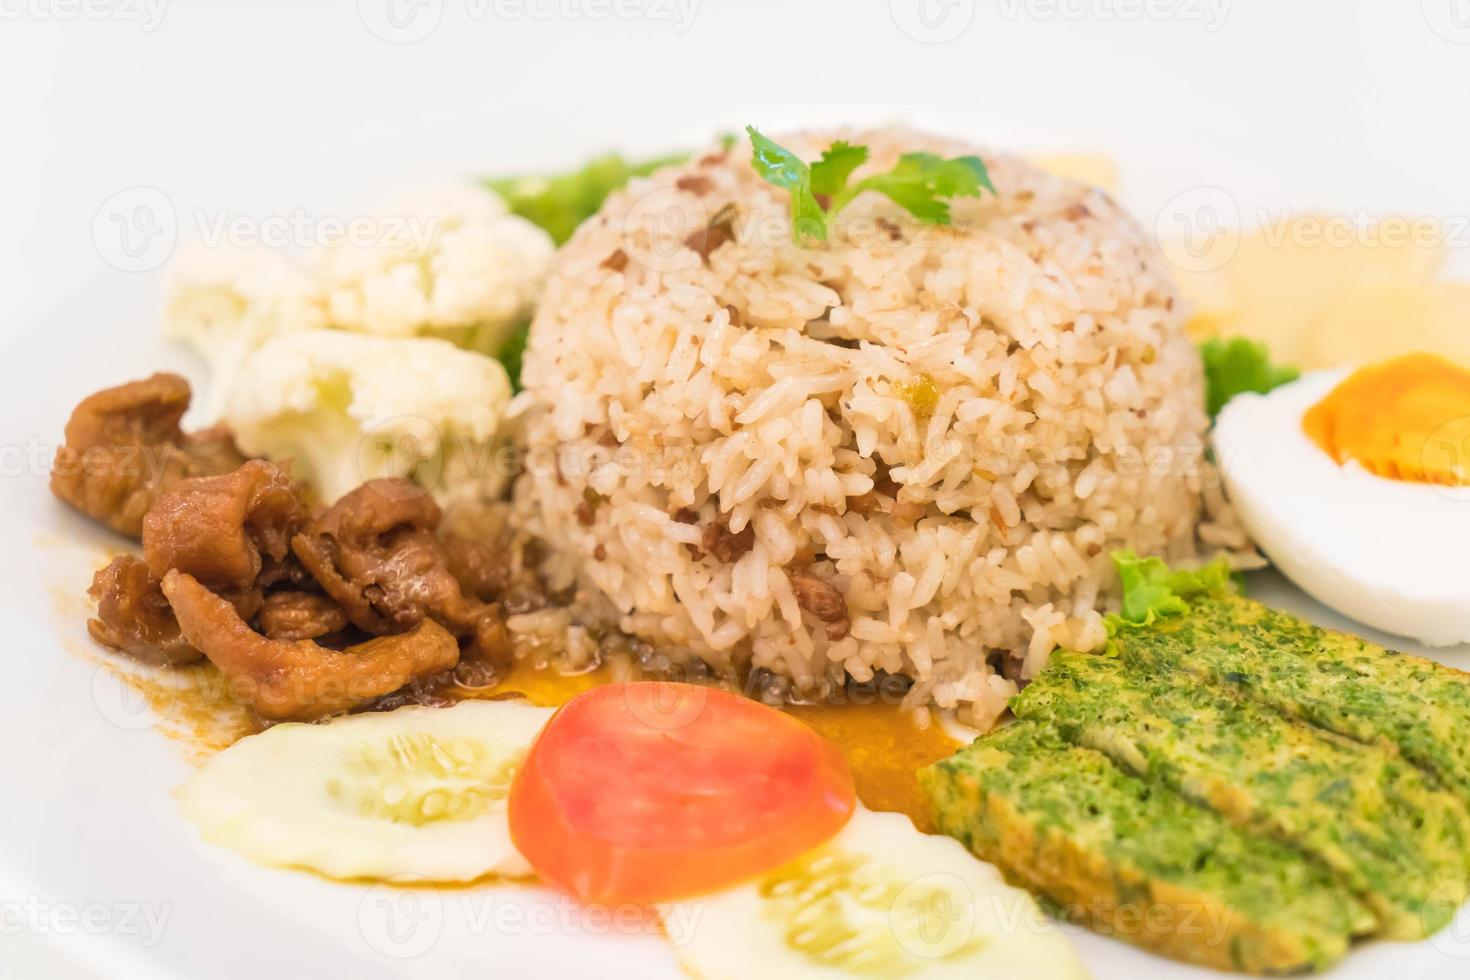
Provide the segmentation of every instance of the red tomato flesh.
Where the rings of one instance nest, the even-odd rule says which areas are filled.
[[[540,733],[513,781],[508,802],[510,831],[515,845],[545,880],[584,901],[649,903],[682,898],[722,888],[778,866],[829,839],[849,820],[856,803],[853,778],[841,749],[798,720],[758,702],[714,688],[662,681],[602,685],[567,702]]]

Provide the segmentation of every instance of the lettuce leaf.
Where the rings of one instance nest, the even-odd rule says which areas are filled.
[[[489,179],[485,183],[505,200],[511,211],[546,230],[558,246],[564,243],[582,222],[597,212],[609,194],[620,188],[634,177],[647,175],[660,168],[684,161],[688,155],[681,154],[635,162],[628,161],[615,153],[591,159],[578,170],[556,175],[528,175]]]
[[[1246,392],[1266,393],[1299,377],[1300,371],[1295,367],[1273,364],[1265,345],[1242,337],[1229,339],[1213,338],[1201,344],[1200,351],[1204,364],[1206,384],[1206,406],[1212,420],[1233,397]]]
[[[1155,557],[1142,558],[1129,550],[1114,552],[1111,556],[1119,575],[1122,588],[1122,603],[1120,612],[1108,618],[1109,631],[1113,632],[1117,627],[1138,627],[1151,625],[1160,618],[1187,614],[1190,609],[1188,599],[1204,595],[1223,595],[1234,590],[1229,563],[1222,557],[1194,570],[1172,570],[1162,559]]]
[[[513,393],[522,391],[520,376],[524,354],[528,339],[530,323],[527,319],[516,326],[506,338],[496,356],[508,374]]]

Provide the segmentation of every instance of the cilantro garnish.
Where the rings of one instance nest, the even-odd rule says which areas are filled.
[[[810,166],[791,151],[764,136],[752,126],[746,126],[753,148],[752,165],[763,179],[790,192],[793,239],[799,243],[827,240],[832,218],[861,193],[872,190],[884,194],[925,223],[948,225],[952,219],[946,198],[979,197],[982,189],[996,193],[983,162],[974,155],[947,159],[931,153],[905,153],[891,170],[850,183],[851,174],[869,158],[869,148],[837,140]]]

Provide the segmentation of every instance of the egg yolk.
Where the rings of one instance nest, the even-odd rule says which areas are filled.
[[[1470,485],[1470,371],[1435,355],[1411,354],[1355,371],[1305,414],[1302,425],[1307,435],[1340,464],[1353,459],[1369,472],[1390,479],[1454,486]]]

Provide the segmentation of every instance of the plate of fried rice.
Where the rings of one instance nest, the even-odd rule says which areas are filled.
[[[362,64],[321,10],[300,11],[313,86],[275,77],[297,35],[236,25],[243,75],[217,105],[214,85],[169,84],[167,120],[196,119],[175,172],[129,177],[153,130],[99,155],[60,152],[15,181],[84,233],[92,278],[18,293],[40,327],[15,336],[0,446],[12,673],[1,690],[0,978],[559,976],[1200,980],[1213,975],[1458,978],[1470,951],[1470,349],[1454,133],[1403,93],[1432,91],[1454,110],[1454,17],[1356,12],[1355,29],[1419,52],[1395,74],[1362,57],[1359,120],[1393,151],[1367,152],[1303,74],[1204,84],[1221,51],[1275,65],[1307,49],[1301,32],[1273,21],[1233,48],[1229,3],[1151,7],[1126,45],[1108,31],[1127,11],[893,3],[858,47],[830,4],[740,16],[680,2],[603,8],[361,4],[351,13],[373,45],[358,118],[323,123],[322,107],[355,112],[332,71]],[[217,173],[190,155],[223,143],[213,112],[268,102],[284,115],[266,143],[236,139]],[[446,51],[517,87],[445,103],[422,98]],[[1236,105],[1262,116],[1251,145],[1219,150]],[[1161,40],[1164,22],[1221,31],[1227,47]],[[637,33],[664,20],[708,39],[657,45]],[[178,11],[181,32],[223,25],[224,12]],[[488,55],[471,47],[485,20],[498,27]],[[1443,152],[1410,155],[1406,131]],[[951,113],[945,80],[974,107]],[[1007,78],[1015,106],[989,107]]]

